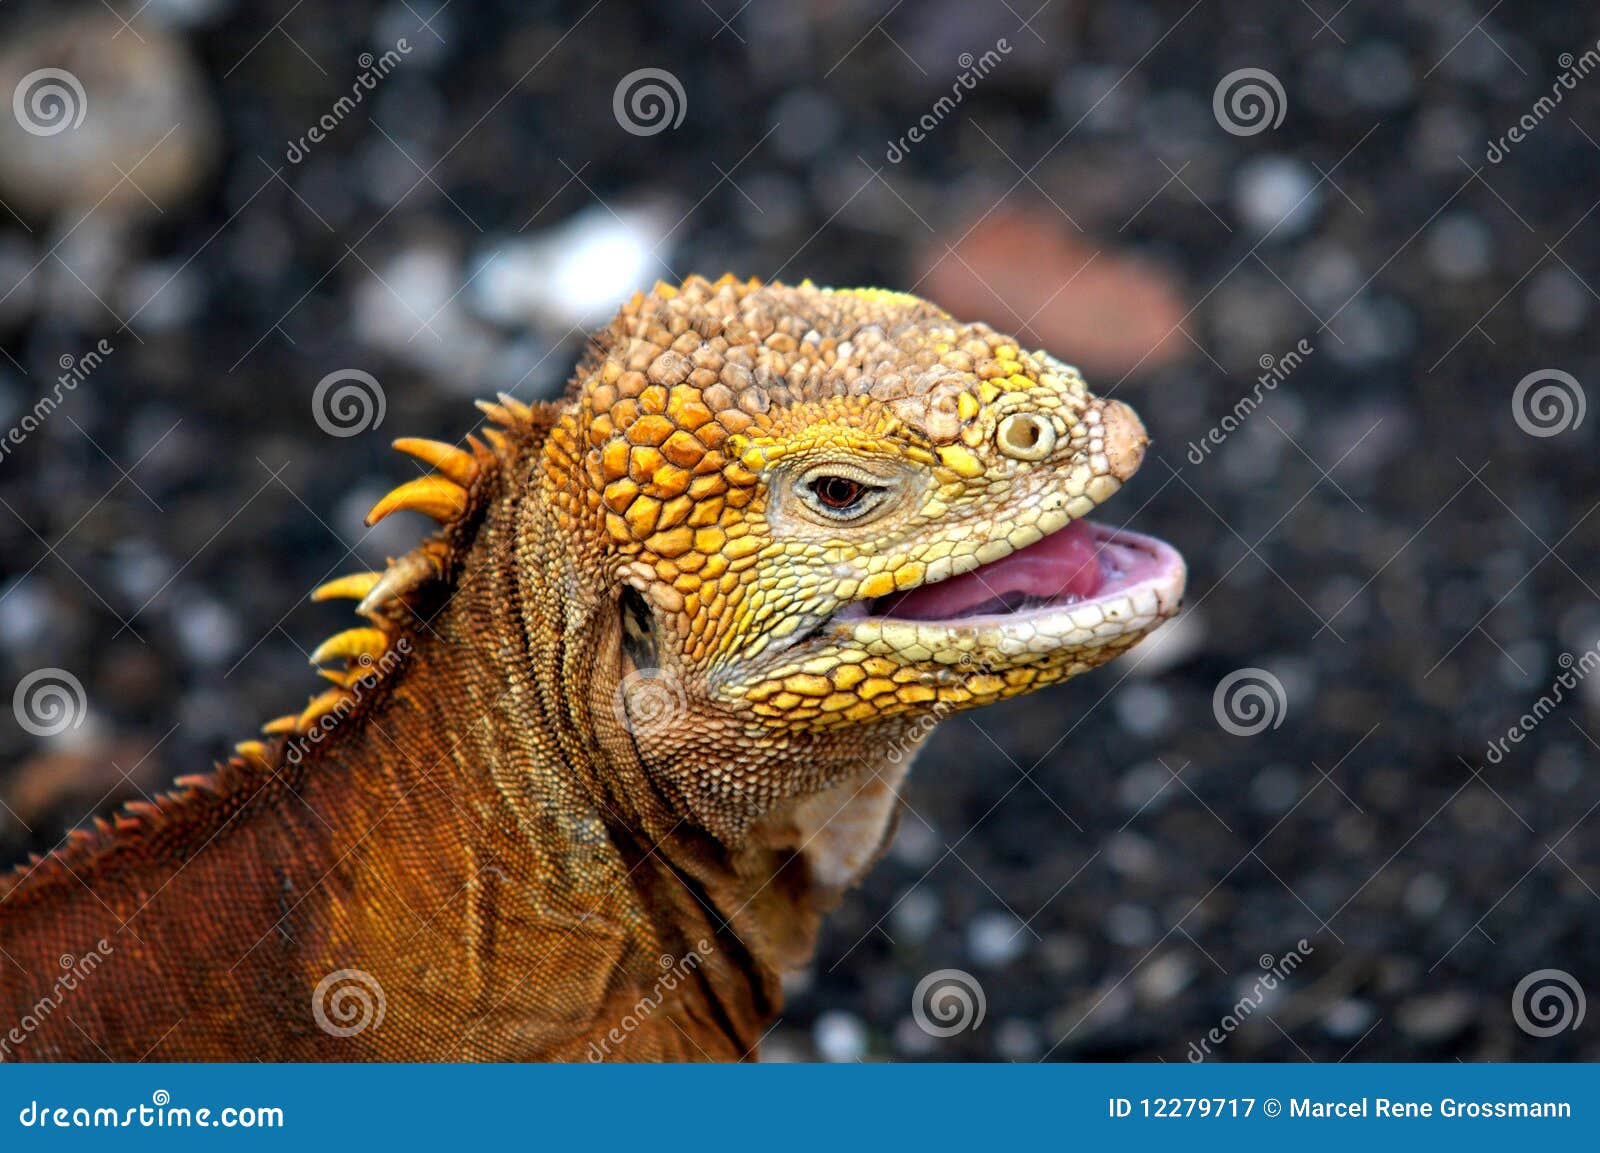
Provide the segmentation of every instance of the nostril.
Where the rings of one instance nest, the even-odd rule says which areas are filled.
[[[1119,481],[1127,481],[1140,466],[1148,441],[1147,433],[1137,414],[1128,406],[1116,400],[1101,401],[1104,450],[1111,474]]]
[[[996,436],[998,446],[1003,453],[1017,459],[1033,461],[1042,459],[1052,451],[1056,438],[1055,428],[1048,418],[1037,414],[1011,414],[1000,423]]]

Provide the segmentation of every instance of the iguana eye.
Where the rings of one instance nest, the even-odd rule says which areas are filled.
[[[812,480],[810,486],[811,490],[825,507],[838,511],[848,511],[858,506],[868,492],[868,486],[848,477],[833,475],[825,475]]]
[[[797,481],[795,492],[816,518],[834,522],[853,522],[866,517],[884,506],[884,498],[891,492],[892,482],[876,483],[877,477],[858,468],[838,465],[827,465],[808,472]]]

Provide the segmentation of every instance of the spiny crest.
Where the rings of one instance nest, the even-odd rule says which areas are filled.
[[[174,788],[148,800],[130,801],[110,818],[96,817],[92,826],[73,830],[61,846],[45,855],[35,853],[9,872],[0,872],[0,897],[9,897],[31,879],[78,863],[131,837],[153,835],[169,825],[193,818],[194,806],[205,803],[248,803],[263,781],[282,770],[289,741],[310,732],[325,716],[347,712],[365,686],[368,690],[392,669],[389,658],[404,628],[412,601],[428,586],[448,576],[457,543],[455,533],[473,514],[483,478],[514,461],[521,442],[535,439],[554,422],[556,405],[527,405],[502,393],[497,401],[478,405],[499,428],[486,427],[467,437],[464,447],[418,438],[399,438],[393,447],[434,468],[433,473],[401,485],[381,499],[366,518],[370,525],[403,508],[424,513],[441,522],[440,532],[386,566],[384,570],[348,574],[326,582],[310,593],[312,601],[356,600],[356,611],[369,623],[338,632],[318,645],[309,658],[320,674],[335,686],[311,698],[304,710],[273,719],[263,726],[263,734],[283,741],[246,740],[237,744],[233,755],[210,772],[177,777]]]
[[[413,599],[427,587],[448,576],[457,545],[452,532],[473,513],[479,478],[515,459],[517,441],[547,426],[554,418],[548,406],[531,406],[501,392],[497,402],[479,402],[479,408],[496,424],[466,438],[465,447],[425,438],[402,437],[392,446],[431,467],[435,471],[397,486],[377,502],[365,520],[370,526],[401,510],[417,511],[441,523],[441,530],[409,552],[391,560],[383,571],[347,574],[319,586],[310,596],[315,602],[343,598],[357,601],[356,612],[370,623],[333,634],[312,651],[309,662],[320,667],[318,672],[335,686],[311,698],[302,712],[273,719],[263,728],[269,735],[306,735],[326,717],[349,709],[364,682],[379,680],[389,669],[388,657],[407,620]]]

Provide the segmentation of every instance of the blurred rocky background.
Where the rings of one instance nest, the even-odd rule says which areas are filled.
[[[1600,301],[1600,19],[1588,4],[1063,0],[688,0],[661,4],[278,0],[9,0],[0,6],[0,430],[0,684],[8,697],[44,668],[70,674],[85,706],[65,725],[0,709],[0,855],[49,850],[74,823],[203,766],[314,690],[305,651],[343,619],[305,594],[325,577],[403,552],[421,528],[398,517],[366,531],[360,517],[400,473],[386,442],[403,433],[457,438],[475,424],[474,396],[554,396],[593,326],[632,290],[697,272],[906,288],[1048,348],[1142,411],[1156,441],[1144,471],[1106,513],[1173,540],[1191,561],[1191,607],[1153,646],[1072,685],[948,723],[919,763],[891,854],[835,915],[765,1054],[794,1059],[1557,1059],[1600,1055],[1596,1031],[1522,983],[1600,992],[1600,676],[1584,677],[1600,632],[1600,415],[1582,416],[1600,375],[1592,328]],[[319,381],[369,373],[385,402],[340,426],[312,404]]]

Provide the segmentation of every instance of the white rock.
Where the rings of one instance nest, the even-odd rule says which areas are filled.
[[[1272,233],[1275,240],[1284,240],[1305,231],[1315,220],[1323,201],[1323,189],[1318,183],[1319,177],[1315,170],[1298,160],[1287,156],[1269,155],[1250,160],[1239,167],[1235,182],[1235,198],[1237,211],[1249,227],[1258,234]]]
[[[863,1023],[852,1014],[841,1011],[828,1011],[818,1017],[813,1028],[813,1042],[820,1057],[829,1062],[847,1062],[861,1060],[867,1054],[868,1042],[867,1032]]]

